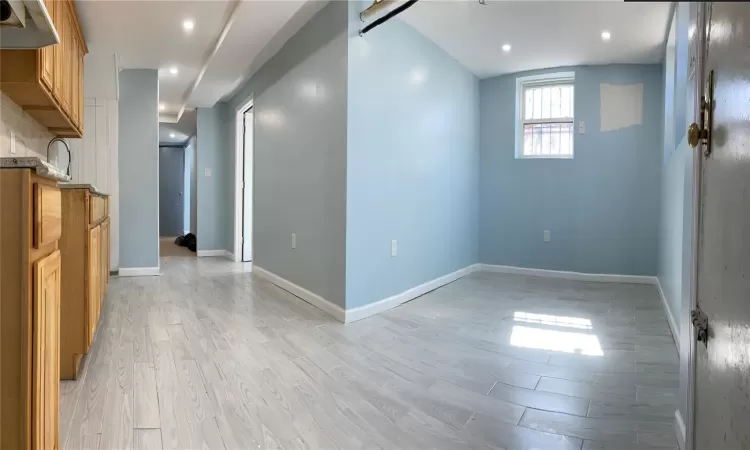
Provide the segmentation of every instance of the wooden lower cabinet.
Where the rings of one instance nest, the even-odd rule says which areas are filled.
[[[99,318],[101,297],[100,280],[102,278],[100,261],[101,259],[101,250],[100,225],[89,230],[88,245],[88,263],[87,267],[88,289],[88,298],[86,304],[86,316],[88,321],[87,334],[87,347],[92,346]]]
[[[60,288],[61,284],[61,261],[60,250],[56,251],[34,264],[34,324],[33,337],[34,357],[32,373],[35,394],[33,409],[41,414],[34,414],[33,433],[33,448],[37,450],[48,450],[58,448],[59,430],[58,421],[59,381]]]
[[[109,219],[107,215],[97,211],[107,211],[108,197],[93,193],[90,189],[81,187],[71,188],[62,186],[62,237],[60,241],[64,271],[62,281],[61,310],[62,323],[61,329],[60,379],[76,379],[79,373],[81,361],[94,341],[98,326],[109,276],[108,266],[109,246]],[[105,206],[96,206],[97,212],[92,214],[93,206],[101,204]]]
[[[30,169],[0,169],[0,302],[0,449],[27,450],[59,450],[58,416],[61,284],[62,274],[62,257],[59,249],[60,227],[57,211],[60,207],[56,181],[38,175]],[[34,241],[37,235],[44,235],[44,240]]]

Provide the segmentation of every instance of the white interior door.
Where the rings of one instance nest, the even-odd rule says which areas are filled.
[[[698,252],[697,303],[707,319],[708,327],[707,345],[698,342],[695,355],[695,450],[737,450],[750,448],[750,57],[750,3],[716,3],[706,4],[708,22],[706,74],[713,70],[714,85],[713,120],[711,135],[711,154],[703,158],[702,168],[700,230]]]
[[[253,202],[253,193],[252,189],[253,185],[253,118],[254,116],[252,107],[243,115],[243,186],[242,192],[243,196],[242,253],[242,261],[252,261],[252,224]]]

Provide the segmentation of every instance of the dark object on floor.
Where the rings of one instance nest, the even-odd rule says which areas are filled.
[[[192,252],[196,252],[197,242],[196,236],[192,233],[185,234],[187,235],[177,237],[175,240],[175,244],[179,246],[186,247]]]
[[[197,240],[196,236],[192,233],[187,233],[183,238],[183,242],[184,242],[183,246],[187,247],[190,251],[195,252],[196,252],[197,244]]]

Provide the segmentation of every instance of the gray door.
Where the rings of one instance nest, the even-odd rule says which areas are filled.
[[[706,4],[708,25],[706,69],[704,73],[714,72],[714,120],[711,140],[712,154],[702,160],[701,206],[698,254],[697,303],[708,318],[708,347],[699,342],[696,348],[695,405],[695,450],[737,450],[750,448],[750,56],[750,3],[718,3]]]
[[[183,148],[160,147],[159,162],[159,204],[160,236],[165,237],[178,236],[184,234],[184,209],[183,205],[184,197],[183,193],[184,185],[184,152]]]

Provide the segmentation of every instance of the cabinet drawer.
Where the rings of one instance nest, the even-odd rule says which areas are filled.
[[[51,186],[34,183],[34,247],[39,248],[54,242],[60,239],[62,228],[62,217],[61,194],[60,190]]]
[[[89,197],[89,209],[90,215],[89,219],[91,224],[97,223],[105,217],[106,213],[106,199],[102,197],[94,196],[93,195]]]

